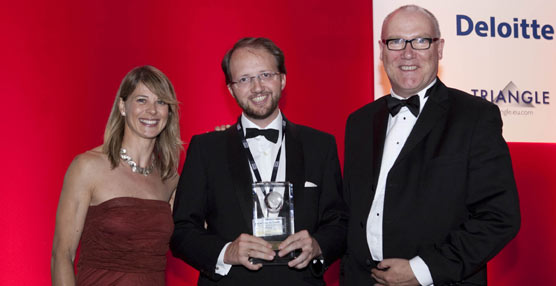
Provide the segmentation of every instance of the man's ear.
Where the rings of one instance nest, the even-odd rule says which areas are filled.
[[[283,90],[285,88],[286,84],[286,74],[280,74],[281,80],[281,90]]]
[[[230,93],[232,97],[234,97],[235,100],[235,97],[232,86],[230,85],[232,84],[228,84],[227,86],[228,90]]]
[[[384,44],[381,40],[378,41],[379,45],[380,53],[379,52],[379,57],[381,61],[383,60],[383,56]]]
[[[443,56],[444,39],[440,39],[438,43],[438,59],[441,60]]]

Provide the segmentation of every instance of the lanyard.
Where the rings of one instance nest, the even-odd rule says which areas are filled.
[[[248,144],[244,135],[243,129],[241,123],[241,118],[240,118],[237,125],[237,129],[241,138],[243,147],[248,155],[248,160],[252,170],[256,178],[257,182],[262,182],[262,179],[251,152]],[[280,161],[281,149],[284,141],[286,126],[286,122],[283,118],[282,123],[282,133],[281,144],[278,151],[273,167],[271,178],[272,182],[276,181],[277,174]],[[263,190],[263,191],[266,196],[266,191]]]

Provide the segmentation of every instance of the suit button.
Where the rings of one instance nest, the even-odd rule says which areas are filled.
[[[371,258],[367,258],[365,261],[366,264],[369,268],[371,265]]]

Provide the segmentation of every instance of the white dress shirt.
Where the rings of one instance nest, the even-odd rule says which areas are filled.
[[[372,259],[376,261],[383,261],[383,217],[384,209],[385,187],[388,174],[390,170],[397,158],[418,118],[413,115],[406,106],[403,106],[395,116],[389,115],[381,165],[378,181],[373,201],[367,221],[366,231],[367,241],[371,254]],[[420,257],[416,256],[410,260],[410,266],[420,284],[423,285],[432,285],[433,280],[428,267]],[[422,111],[428,98],[425,98],[426,91],[436,82],[436,80],[418,93],[420,101],[419,111]],[[395,98],[400,99],[404,99],[393,92],[391,90],[391,95]]]
[[[252,154],[260,174],[262,181],[270,181],[273,167],[280,146],[282,146],[276,181],[285,181],[286,169],[286,150],[285,137],[282,143],[282,121],[283,117],[280,111],[278,116],[267,126],[263,129],[275,129],[279,131],[278,141],[275,143],[269,141],[262,135],[252,138],[247,139],[250,151]],[[227,275],[232,265],[224,263],[224,255],[228,246],[232,242],[228,242],[223,248],[220,253],[217,262],[215,272],[216,273],[224,276]],[[262,129],[243,115],[240,118],[244,134],[245,136],[246,128],[253,128]],[[258,195],[263,213],[266,213],[266,206],[264,202],[264,194],[258,189]],[[251,171],[253,182],[257,181],[252,169]],[[283,193],[283,190],[274,190],[282,193]],[[277,216],[279,214],[273,214]]]

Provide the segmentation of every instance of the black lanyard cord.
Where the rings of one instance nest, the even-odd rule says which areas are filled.
[[[255,162],[246,139],[244,135],[243,129],[241,123],[241,118],[240,118],[237,125],[237,129],[241,138],[243,147],[247,153],[249,164],[256,178],[257,182],[263,182],[258,168]],[[284,143],[285,134],[286,128],[286,122],[283,118],[282,123],[282,133],[281,144],[278,151],[273,167],[271,178],[270,182],[275,182],[276,180],[278,170],[280,161],[281,150]],[[266,192],[263,188],[263,192],[266,196]]]

